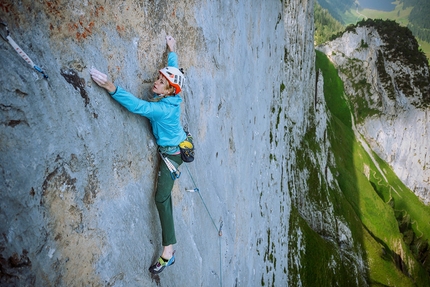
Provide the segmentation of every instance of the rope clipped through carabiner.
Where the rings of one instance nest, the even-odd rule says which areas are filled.
[[[214,227],[218,233],[219,243],[219,259],[220,257],[219,266],[220,271],[219,276],[219,282],[220,287],[224,286],[223,285],[222,274],[222,245],[221,238],[223,234],[222,231],[223,226],[223,222],[221,218],[220,220],[220,224],[219,229],[217,226],[212,215],[211,214],[204,200],[198,187],[197,186],[195,181],[187,165],[185,165],[186,168],[191,179],[192,180],[195,187],[194,189],[185,189],[187,190],[185,191],[198,193],[201,200],[205,208],[207,213],[209,216],[214,226]]]
[[[172,163],[172,162],[159,151],[159,153],[161,157],[166,164],[171,174],[172,179],[175,180],[179,178],[181,174],[181,173]]]
[[[10,36],[10,33],[7,27],[7,23],[1,22],[0,23],[4,28],[6,32],[6,36],[4,36],[1,32],[0,34],[1,36],[4,40],[9,42],[9,43],[20,56],[34,69],[42,74],[44,78],[48,78],[47,74],[39,67],[36,65],[34,63],[30,58],[16,43]]]

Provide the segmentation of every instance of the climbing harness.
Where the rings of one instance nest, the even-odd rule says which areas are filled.
[[[43,77],[47,79],[48,77],[44,71],[41,68],[34,64],[34,63],[30,58],[16,43],[10,36],[10,33],[7,27],[7,24],[3,22],[0,22],[0,25],[2,25],[4,29],[6,36],[5,36],[3,30],[0,34],[1,36],[4,40],[9,42],[10,44],[14,49],[30,66],[43,75]]]
[[[200,192],[199,188],[198,188],[194,179],[187,165],[185,165],[185,166],[190,177],[194,185],[194,189],[186,189],[186,191],[190,192],[194,192],[198,193],[201,200],[218,234],[219,242],[219,254],[220,260],[219,264],[220,274],[220,282],[219,280],[220,287],[222,287],[222,240],[221,242],[222,232],[223,222],[221,219],[219,229],[217,226]]]
[[[171,174],[172,179],[174,180],[179,178],[181,174],[181,173],[173,164],[163,153],[159,151],[159,153],[161,157],[165,163],[169,170]]]

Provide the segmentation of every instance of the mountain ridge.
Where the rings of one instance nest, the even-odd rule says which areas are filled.
[[[429,125],[426,118],[429,108],[430,77],[428,64],[418,49],[416,41],[406,28],[399,26],[392,21],[379,21],[367,20],[349,28],[339,38],[316,48],[326,54],[336,65],[345,84],[345,91],[352,104],[358,128],[362,134],[378,154],[392,166],[402,180],[426,203],[430,203],[428,179],[430,175],[428,168],[430,164],[426,147],[428,139]],[[397,27],[406,33],[399,32],[398,35],[405,35],[405,39],[401,37],[394,38],[384,35],[385,30],[380,28],[384,23],[389,27]],[[411,146],[417,151],[408,157]]]

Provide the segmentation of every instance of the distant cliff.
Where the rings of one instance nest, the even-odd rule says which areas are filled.
[[[408,29],[400,26],[392,21],[373,20],[369,19],[347,28],[345,32],[337,39],[317,48],[323,52],[334,62],[344,83],[346,95],[352,103],[358,130],[378,155],[391,165],[393,169],[406,185],[412,190],[426,203],[430,203],[430,149],[429,145],[430,131],[430,122],[428,116],[430,109],[430,74],[426,57],[419,49],[417,42]]]

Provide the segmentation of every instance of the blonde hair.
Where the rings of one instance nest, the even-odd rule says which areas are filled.
[[[174,95],[175,93],[175,89],[166,78],[166,80],[165,89],[170,93],[166,94],[169,96],[170,95]]]
[[[168,94],[165,94],[161,96],[153,98],[147,99],[152,102],[157,102],[166,97],[169,96],[175,95],[175,89],[170,83],[164,75],[161,75],[166,79],[164,87],[168,92]]]

